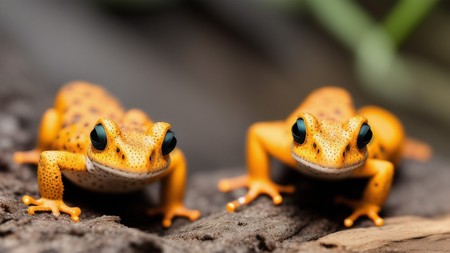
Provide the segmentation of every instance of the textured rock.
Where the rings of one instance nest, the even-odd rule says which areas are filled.
[[[375,228],[368,219],[361,219],[353,229],[343,229],[341,222],[351,212],[346,207],[334,205],[333,200],[336,194],[359,197],[365,184],[366,180],[355,180],[334,182],[309,179],[292,170],[283,168],[280,164],[274,164],[274,176],[277,182],[295,184],[298,188],[296,194],[284,197],[283,205],[274,206],[269,198],[263,196],[235,213],[227,213],[224,209],[227,202],[245,194],[245,190],[238,190],[228,194],[221,194],[216,189],[216,183],[219,179],[244,173],[243,167],[206,171],[191,175],[186,200],[186,206],[201,209],[203,217],[195,223],[178,218],[171,229],[162,230],[160,217],[151,218],[145,215],[145,209],[157,204],[158,194],[157,185],[153,185],[144,191],[125,195],[108,195],[91,193],[65,182],[65,199],[69,205],[81,206],[82,212],[80,223],[73,223],[66,214],[56,217],[48,213],[40,213],[33,216],[27,215],[27,207],[19,201],[24,194],[38,196],[35,166],[19,166],[11,162],[12,151],[32,148],[38,117],[34,112],[36,107],[28,96],[11,86],[0,85],[0,252],[272,252],[356,252],[428,251],[441,252],[449,251],[450,225],[450,216],[442,216],[450,211],[448,196],[450,185],[447,181],[450,176],[447,159],[438,154],[428,163],[405,161],[398,170],[392,192],[383,212],[384,217],[392,217],[386,219],[386,227]],[[422,218],[403,215],[435,216],[440,218]],[[10,75],[22,75],[15,73],[0,75],[3,80]]]

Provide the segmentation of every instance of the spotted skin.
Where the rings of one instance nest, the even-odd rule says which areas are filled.
[[[366,215],[378,226],[383,225],[384,221],[378,214],[390,191],[394,170],[394,165],[398,163],[403,153],[403,149],[407,143],[401,122],[392,114],[386,110],[379,107],[371,106],[364,107],[356,111],[353,105],[351,96],[343,89],[336,87],[325,87],[312,92],[286,120],[280,121],[255,123],[249,128],[247,136],[247,161],[248,175],[230,179],[223,179],[218,184],[219,191],[226,192],[242,187],[248,187],[250,191],[246,195],[227,204],[227,210],[232,212],[241,206],[249,203],[261,194],[266,194],[272,197],[274,204],[282,204],[282,198],[281,193],[294,193],[294,186],[284,186],[275,184],[270,177],[270,156],[303,173],[315,177],[329,179],[358,178],[369,178],[361,200],[352,200],[341,197],[337,197],[337,202],[349,205],[355,210],[344,222],[345,226],[350,227],[359,216]],[[373,133],[373,138],[367,146],[360,148],[356,144],[362,124],[369,124]],[[306,137],[302,144],[294,141],[291,128],[298,119],[303,119],[306,129]],[[412,148],[419,151],[417,153],[411,152],[405,155],[412,158],[426,160],[431,153],[430,147],[417,141]]]
[[[72,220],[79,221],[80,209],[76,207],[68,207],[63,200],[63,187],[62,174],[77,185],[90,190],[109,193],[128,192],[140,189],[152,182],[160,180],[163,185],[160,207],[150,210],[150,214],[164,213],[163,226],[170,227],[174,216],[184,216],[194,221],[201,215],[198,211],[185,208],[182,202],[184,197],[186,176],[186,163],[183,153],[177,147],[168,155],[163,155],[161,149],[164,138],[167,132],[171,127],[168,123],[160,122],[155,123],[142,111],[134,109],[125,112],[117,100],[100,87],[86,82],[74,82],[66,85],[57,94],[53,108],[47,110],[42,118],[37,147],[33,150],[25,152],[16,152],[12,158],[18,163],[33,163],[38,164],[38,181],[41,198],[37,200],[29,196],[23,196],[23,202],[28,205],[35,205],[28,208],[29,213],[33,214],[37,211],[50,211],[57,216],[61,211],[71,215]],[[106,133],[107,144],[103,150],[98,150],[91,144],[90,133],[97,124],[102,125]]]

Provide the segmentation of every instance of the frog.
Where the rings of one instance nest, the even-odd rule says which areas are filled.
[[[271,178],[270,159],[275,159],[288,166],[297,170],[302,174],[324,180],[335,180],[357,178],[364,178],[369,179],[360,200],[356,200],[336,195],[335,202],[347,205],[354,210],[343,222],[346,227],[351,227],[360,216],[368,216],[376,226],[382,226],[384,222],[379,213],[389,194],[393,179],[395,168],[403,157],[426,161],[431,156],[432,150],[428,144],[412,138],[406,138],[404,127],[398,117],[384,108],[373,105],[365,106],[357,110],[353,104],[353,99],[348,91],[342,88],[334,86],[325,86],[310,93],[305,99],[285,120],[258,122],[250,126],[247,133],[246,148],[246,165],[248,173],[238,177],[223,179],[218,182],[218,189],[222,192],[229,192],[238,188],[247,187],[248,191],[246,195],[228,203],[225,207],[229,212],[233,212],[256,199],[260,195],[264,194],[269,195],[276,206],[283,202],[282,193],[291,194],[295,191],[295,185],[278,185]]]
[[[186,217],[193,221],[200,217],[200,211],[186,208],[183,203],[186,188],[187,166],[185,157],[182,151],[176,147],[177,140],[170,124],[165,122],[155,122],[140,109],[125,110],[117,99],[101,86],[84,81],[74,81],[66,84],[57,93],[53,106],[44,113],[41,120],[36,148],[28,151],[18,151],[13,154],[13,160],[19,164],[36,164],[40,199],[25,195],[22,199],[24,204],[29,205],[27,212],[31,215],[38,211],[51,211],[54,216],[59,216],[61,212],[70,215],[72,221],[78,222],[81,212],[80,208],[67,206],[63,199],[64,186],[62,180],[63,176],[76,185],[88,190],[104,193],[120,194],[140,190],[150,183],[161,181],[160,206],[151,208],[146,212],[150,215],[163,214],[162,227],[171,227],[174,216]]]

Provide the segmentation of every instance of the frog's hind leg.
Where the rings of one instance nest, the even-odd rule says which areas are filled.
[[[406,136],[402,124],[398,118],[390,112],[382,108],[375,106],[366,106],[358,109],[358,114],[365,116],[368,120],[369,124],[372,128],[376,140],[369,144],[369,152],[374,151],[378,153],[382,152],[385,158],[396,164],[403,158],[407,158],[422,161],[428,160],[432,154],[432,148],[427,144],[423,142]]]
[[[20,152],[14,152],[13,159],[16,163],[21,164],[27,163],[38,164],[39,158],[41,152],[50,148],[52,142],[55,140],[58,133],[61,128],[61,118],[59,113],[54,109],[48,109],[42,117],[39,132],[37,147],[33,150]]]
[[[45,151],[41,153],[38,165],[38,182],[41,198],[35,199],[30,196],[24,196],[22,200],[25,205],[35,205],[28,208],[28,213],[33,214],[37,211],[51,211],[55,216],[59,216],[60,211],[70,214],[73,221],[79,221],[79,217],[81,210],[77,207],[68,207],[63,200],[63,192],[64,188],[62,180],[62,175],[61,170],[67,170],[81,173],[86,171],[85,160],[85,156],[63,151]]]
[[[411,138],[408,137],[405,141],[405,142],[402,153],[402,157],[415,160],[422,161],[426,161],[430,159],[432,155],[433,152],[431,147],[427,144],[421,141]]]

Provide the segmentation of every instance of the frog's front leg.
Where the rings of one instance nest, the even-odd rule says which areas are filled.
[[[41,199],[35,199],[29,196],[24,196],[23,199],[24,204],[28,205],[33,204],[28,209],[28,214],[33,214],[37,211],[51,211],[55,216],[59,216],[60,211],[70,214],[73,221],[79,221],[79,216],[81,212],[78,207],[68,207],[63,200],[63,192],[64,188],[62,180],[62,175],[61,170],[65,170],[81,172],[86,172],[85,157],[81,155],[63,151],[46,151],[41,153],[38,165],[38,182]]]
[[[148,215],[163,214],[163,221],[162,223],[164,227],[170,227],[172,224],[172,219],[176,216],[186,217],[193,221],[198,219],[201,214],[198,210],[192,210],[187,208],[183,205],[183,201],[185,193],[186,181],[186,162],[183,154],[180,149],[176,149],[170,154],[171,158],[171,162],[169,170],[169,174],[162,179],[161,196],[161,207],[153,208],[148,211]]]
[[[294,186],[286,186],[278,185],[271,180],[270,175],[270,155],[290,166],[294,167],[297,165],[291,155],[290,148],[292,140],[289,127],[287,127],[285,122],[275,122],[259,123],[255,124],[249,129],[247,137],[247,160],[248,176],[246,175],[230,179],[223,179],[218,184],[219,191],[226,192],[243,187],[249,187],[248,193],[244,196],[227,204],[227,210],[231,212],[236,210],[238,207],[249,203],[262,194],[268,194],[272,199],[274,204],[282,204],[282,198],[280,193],[291,193],[295,191]]]
[[[355,210],[353,212],[349,217],[344,220],[344,225],[347,227],[351,227],[356,219],[363,215],[367,215],[375,224],[377,226],[381,226],[384,224],[384,220],[378,215],[382,206],[386,200],[390,191],[394,172],[394,167],[392,163],[388,161],[373,159],[368,159],[363,167],[355,172],[352,176],[355,177],[370,177],[370,179],[363,194],[362,200],[357,201],[339,197],[337,198],[337,202],[348,205]]]

